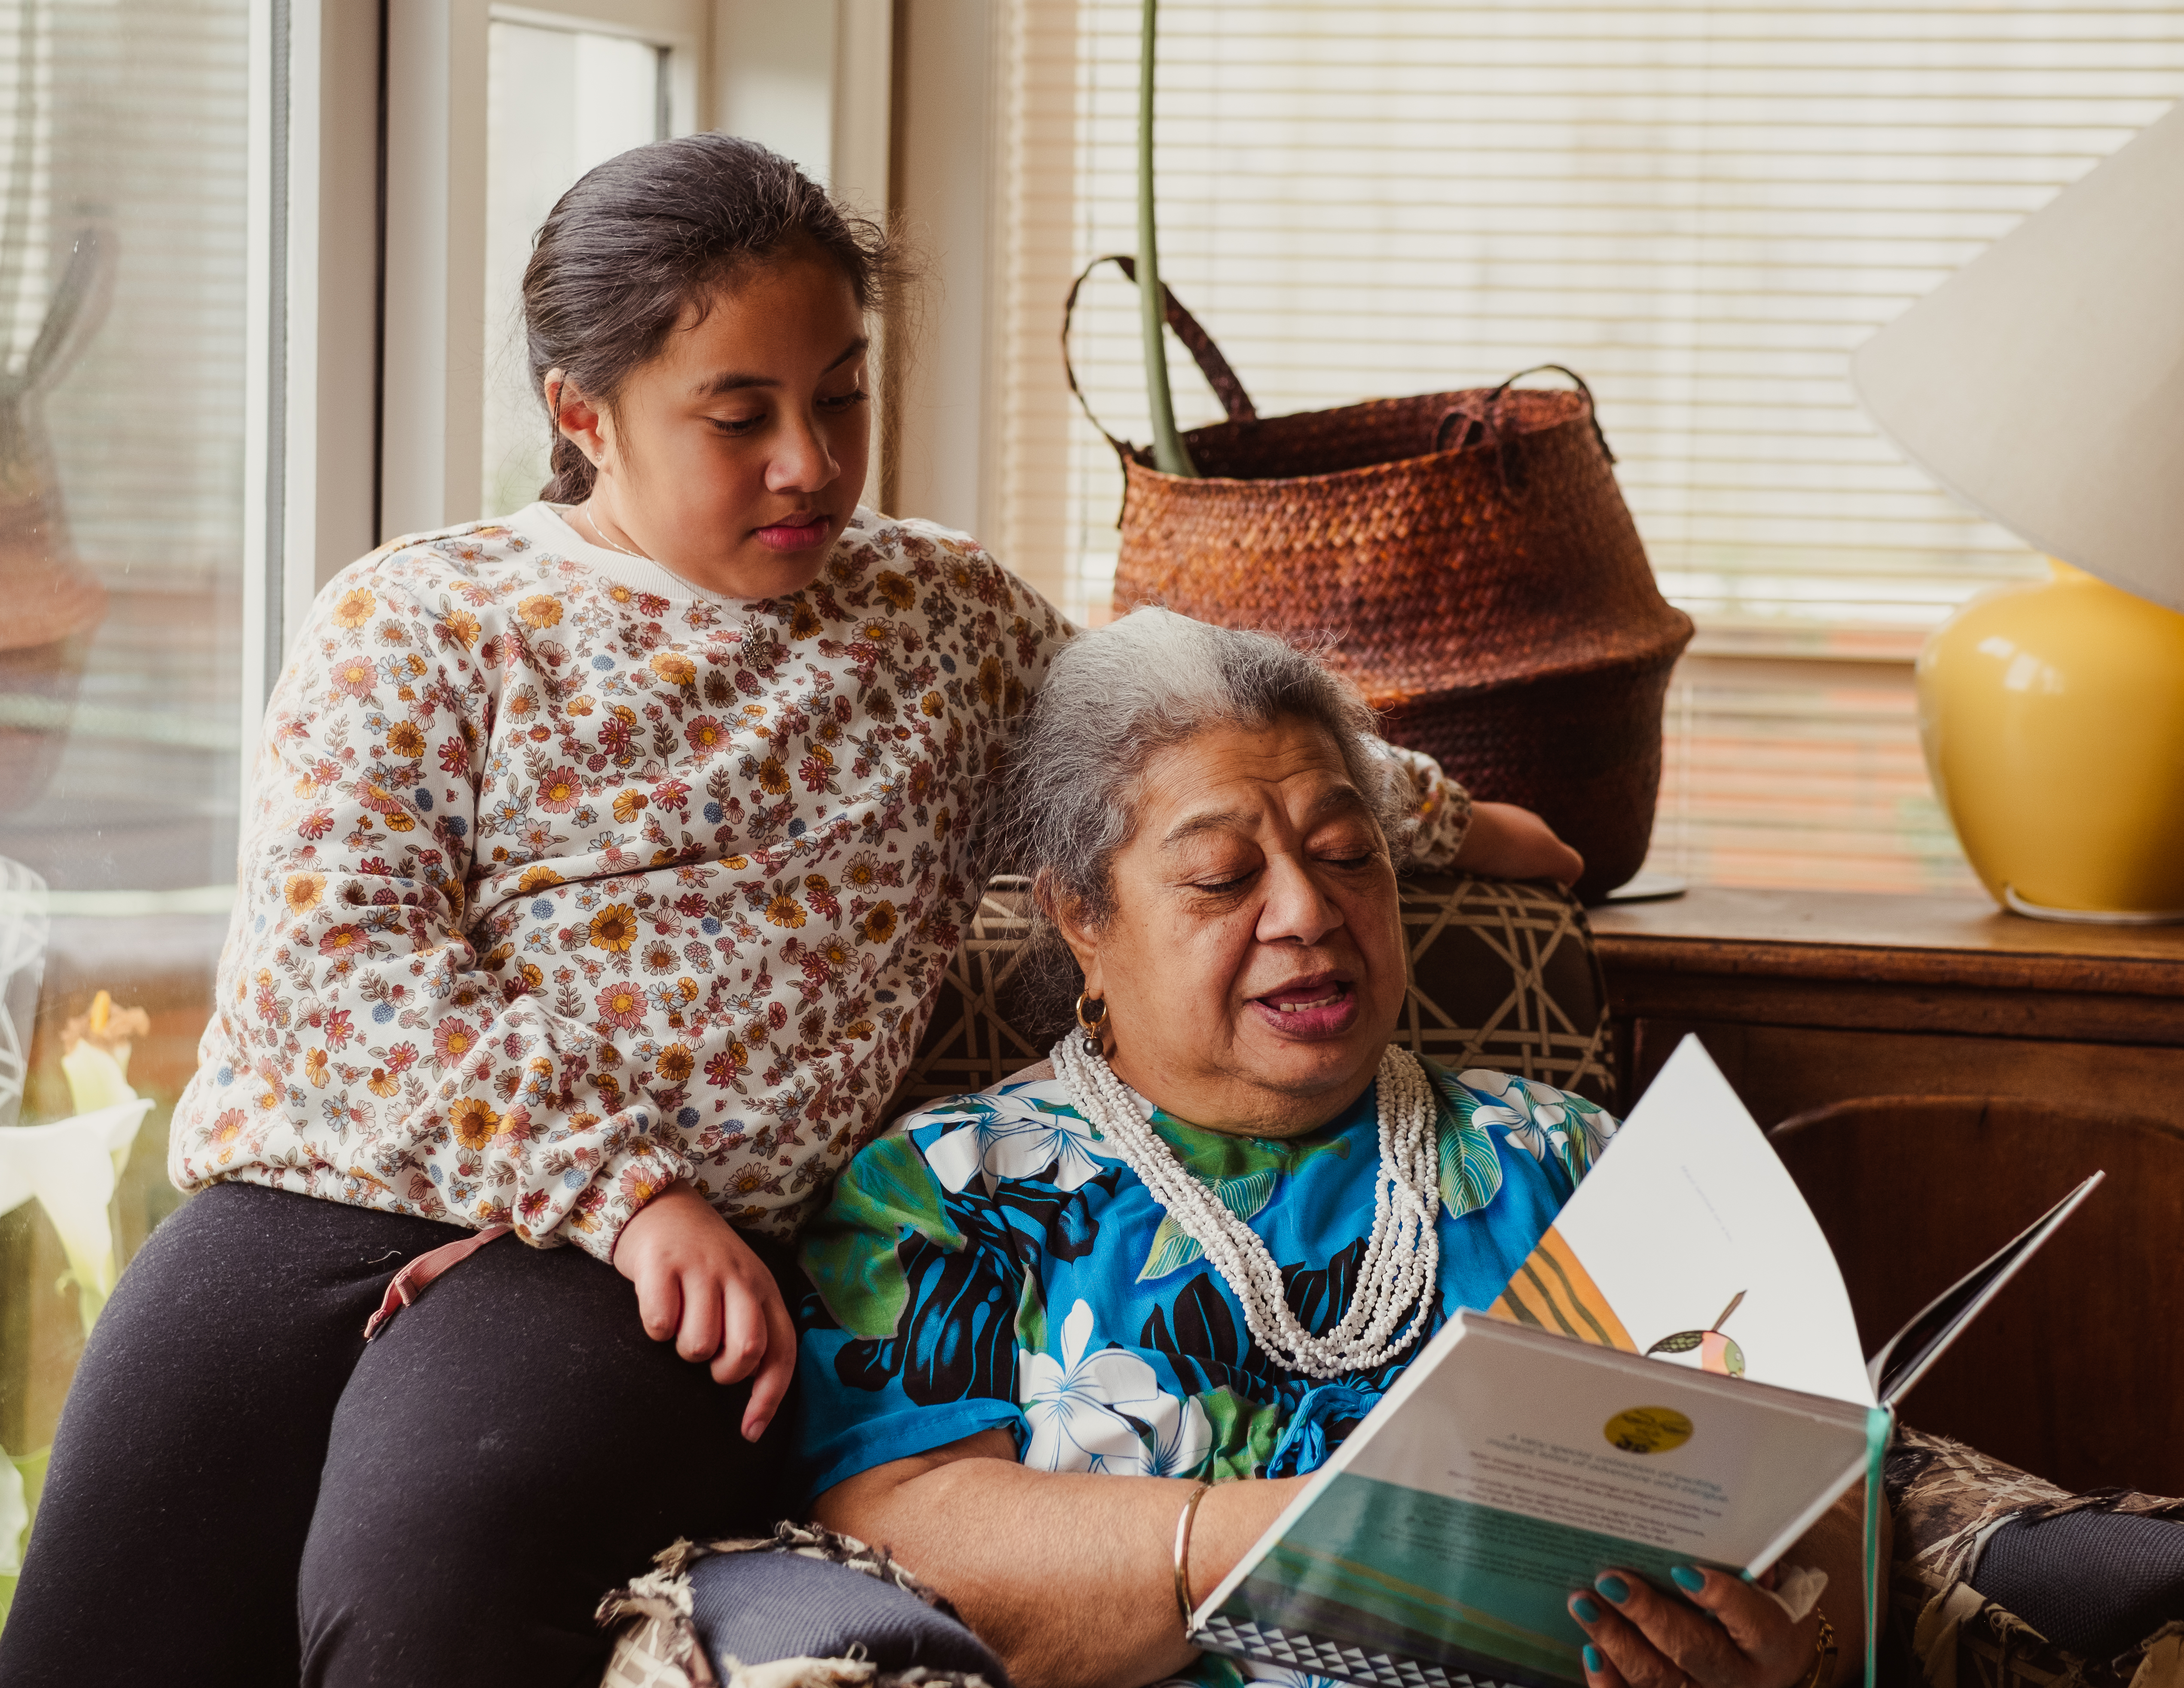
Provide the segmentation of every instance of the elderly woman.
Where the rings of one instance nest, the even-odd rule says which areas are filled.
[[[1407,983],[1394,873],[1403,848],[1398,793],[1361,699],[1315,660],[1275,641],[1145,609],[1060,651],[1020,739],[1001,845],[1031,870],[1050,955],[1082,992],[1050,1065],[916,1116],[859,1155],[804,1242],[803,1438],[820,1522],[892,1552],[953,1602],[1024,1688],[1279,1674],[1192,1651],[1178,1621],[1171,1553],[1182,1509],[1209,1479],[1189,1541],[1188,1585],[1202,1593],[1228,1573],[1456,1306],[1490,1306],[1616,1126],[1584,1100],[1479,1072],[1451,1076],[1389,1045]],[[1822,1677],[1821,1625],[1734,1579],[1701,1572],[1687,1602],[1613,1572],[1570,1598],[1592,1688],[1780,1688]],[[1853,1513],[1840,1508],[1792,1553],[1832,1573],[1842,1650],[1859,1649]]]

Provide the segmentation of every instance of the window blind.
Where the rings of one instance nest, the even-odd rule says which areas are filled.
[[[1170,0],[1162,7],[1156,134],[1162,268],[1268,414],[1496,381],[1533,363],[1568,364],[1591,382],[1632,510],[1665,593],[1696,618],[1701,633],[1675,684],[1656,862],[1705,879],[1921,889],[1970,883],[1919,768],[1908,665],[1925,632],[1979,588],[2036,575],[2040,560],[1906,465],[1857,409],[1847,355],[1861,340],[2184,95],[2184,10],[2172,4],[1774,5],[1496,3],[1382,5]],[[1097,614],[1110,592],[1120,476],[1103,441],[1070,410],[1052,344],[1069,276],[1096,253],[1134,249],[1136,0],[1019,0],[1006,58],[1003,335],[995,537],[1079,614]],[[1072,345],[1087,398],[1113,432],[1148,436],[1134,296],[1106,271],[1088,286]],[[1182,425],[1216,420],[1217,407],[1170,340]]]
[[[59,892],[158,891],[231,883],[235,871],[243,526],[249,6],[247,0],[0,0],[0,355],[20,371],[80,231],[95,230],[112,260],[107,307],[75,361],[35,412],[51,448],[50,478],[66,542],[109,589],[107,614],[92,635],[64,752],[41,799],[0,815],[0,852],[29,862]],[[0,687],[0,724],[47,726],[47,699]]]

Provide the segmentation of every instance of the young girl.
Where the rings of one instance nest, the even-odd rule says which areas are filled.
[[[978,894],[972,820],[1008,729],[1070,629],[1051,607],[963,537],[859,507],[868,455],[867,325],[890,277],[881,231],[841,213],[788,162],[749,142],[706,134],[641,148],[595,169],[562,198],[540,233],[523,285],[532,371],[557,429],[549,496],[510,518],[395,541],[328,586],[270,704],[214,1018],[172,1128],[172,1176],[198,1195],[153,1234],[101,1319],[68,1402],[24,1579],[0,1644],[7,1681],[594,1681],[605,1651],[589,1619],[598,1596],[677,1535],[762,1533],[775,1514],[779,1456],[762,1435],[788,1387],[795,1342],[762,1250],[790,1231],[883,1117]],[[1471,805],[1419,758],[1420,855],[1507,873],[1576,875],[1576,857],[1524,811]],[[514,1230],[417,1295],[431,1266],[499,1227]],[[365,1320],[415,1300],[366,1347]]]

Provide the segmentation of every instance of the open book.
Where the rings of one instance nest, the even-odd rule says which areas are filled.
[[[1868,1362],[1833,1254],[1786,1170],[1696,1039],[1686,1039],[1490,1313],[1459,1311],[1194,1617],[1192,1641],[1213,1650],[1376,1688],[1582,1684],[1581,1634],[1564,1603],[1607,1568],[1638,1572],[1667,1591],[1671,1565],[1706,1565],[1747,1574],[1763,1570],[1879,1459],[1897,1400],[2100,1179],[2098,1173],[1908,1323]]]

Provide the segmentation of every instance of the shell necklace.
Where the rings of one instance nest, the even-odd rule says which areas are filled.
[[[1376,1078],[1379,1162],[1375,1181],[1373,1224],[1347,1308],[1324,1337],[1306,1329],[1289,1306],[1281,1272],[1262,1239],[1184,1167],[1155,1133],[1091,1038],[1072,1032],[1052,1047],[1051,1057],[1076,1106],[1181,1228],[1197,1243],[1240,1303],[1250,1332],[1263,1350],[1291,1372],[1323,1379],[1377,1368],[1405,1351],[1415,1340],[1433,1303],[1438,1277],[1439,1157],[1433,1088],[1415,1056],[1392,1045],[1384,1052]]]

